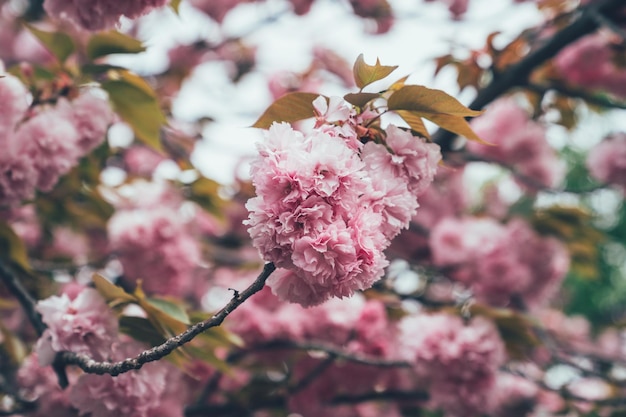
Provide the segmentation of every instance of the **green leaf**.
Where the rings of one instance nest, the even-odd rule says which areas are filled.
[[[188,316],[183,307],[171,301],[160,298],[149,298],[145,300],[154,307],[160,310],[164,313],[178,321],[187,325],[191,324]]]
[[[399,110],[395,112],[408,124],[410,128],[424,137],[430,139],[430,135],[424,124],[422,118],[416,113],[410,111],[404,110]]]
[[[388,104],[389,110],[409,110],[423,114],[442,114],[465,117],[473,117],[482,114],[482,112],[469,109],[457,100],[443,91],[416,85],[405,85],[393,93],[388,100]]]
[[[369,65],[365,63],[363,53],[357,57],[353,68],[353,72],[356,84],[361,89],[370,84],[386,77],[399,67],[397,66],[381,66],[378,57],[375,65]]]
[[[187,330],[189,321],[188,317],[181,307],[162,299],[147,298],[141,287],[141,282],[139,282],[133,294],[136,297],[138,305],[144,310],[153,326],[165,337],[168,338],[174,335],[179,334]]]
[[[91,61],[101,57],[112,54],[123,53],[131,54],[138,53],[145,51],[146,49],[141,42],[127,35],[114,31],[98,33],[92,36],[87,43],[86,52],[87,56]]]
[[[156,346],[162,344],[166,339],[157,331],[149,320],[143,317],[127,316],[122,316],[119,321],[120,331],[131,336],[136,340],[147,343],[151,346]]]
[[[140,141],[156,150],[161,150],[160,133],[161,128],[166,119],[161,109],[157,98],[154,92],[145,81],[139,82],[131,76],[128,76],[123,79],[106,81],[102,83],[102,88],[107,92],[115,110],[124,121],[125,121],[132,127],[135,134]]]
[[[65,33],[59,32],[47,32],[40,30],[29,24],[25,24],[26,28],[62,63],[75,51],[75,46],[71,37]]]
[[[245,343],[239,336],[229,331],[225,328],[221,326],[210,328],[198,335],[198,338],[212,347],[243,347]],[[206,314],[202,314],[202,317],[197,314],[192,317],[194,324],[209,318]]]
[[[160,345],[167,340],[154,325],[152,321],[143,317],[125,316],[121,316],[119,323],[121,332],[130,336],[136,340],[146,343],[153,347]],[[192,364],[191,359],[187,351],[188,346],[182,346],[167,355],[166,359],[184,371],[187,371]]]
[[[360,108],[364,108],[366,104],[375,99],[382,97],[377,93],[364,93],[351,93],[344,95],[344,99],[351,104]]]
[[[223,211],[222,209],[224,202],[219,195],[219,190],[221,186],[218,182],[204,177],[200,177],[189,186],[189,193],[188,198],[198,204],[204,209],[216,216],[219,217],[223,215]]]
[[[109,71],[118,71],[125,70],[125,68],[119,66],[107,64],[97,64],[87,63],[81,67],[81,72],[84,74],[103,74]]]
[[[275,122],[286,122],[290,123],[310,118],[315,116],[315,112],[312,102],[321,95],[315,93],[294,92],[286,94],[278,99],[272,104],[268,108],[251,127],[267,129]]]
[[[0,258],[8,261],[20,267],[25,271],[30,271],[30,266],[26,246],[20,238],[7,223],[0,222]]]
[[[124,303],[136,302],[138,300],[133,295],[126,292],[120,287],[115,285],[102,276],[98,274],[93,274],[92,280],[97,290],[100,294],[108,303],[118,305]]]
[[[216,369],[228,375],[232,375],[233,371],[229,364],[224,360],[219,358],[215,353],[214,349],[206,348],[200,348],[193,346],[187,346],[187,352],[192,356],[201,360],[210,365]],[[193,373],[193,369],[188,369],[182,368],[187,372]]]

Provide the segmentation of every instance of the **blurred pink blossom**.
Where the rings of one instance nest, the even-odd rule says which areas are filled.
[[[503,163],[512,167],[518,174],[518,182],[528,190],[535,190],[542,187],[555,187],[564,179],[565,170],[556,153],[546,142],[546,132],[545,127],[530,119],[526,112],[511,98],[503,98],[493,103],[484,114],[472,120],[471,125],[476,134],[492,146],[472,141],[467,144],[468,151],[497,162]]]
[[[200,260],[200,246],[187,226],[174,209],[167,207],[160,207],[151,209],[118,210],[109,221],[108,228],[111,249],[117,254],[124,268],[124,276],[133,281],[142,280],[142,287],[146,292],[152,293],[183,296],[190,289],[193,282],[193,274]]]
[[[619,97],[626,97],[626,69],[617,66],[614,59],[616,55],[611,46],[612,39],[604,33],[599,32],[584,37],[563,49],[555,59],[554,64],[566,81],[578,87],[603,90]]]
[[[520,219],[514,219],[504,226],[491,218],[475,218],[467,217],[462,219],[448,218],[441,221],[431,230],[430,241],[433,262],[438,266],[452,268],[451,277],[469,286],[478,299],[496,305],[511,305],[516,308],[516,303],[523,302],[522,307],[535,307],[543,304],[555,294],[569,269],[569,254],[562,243],[553,238],[538,236],[526,222]]]
[[[586,163],[592,177],[602,182],[617,185],[626,195],[626,133],[621,132],[609,136],[590,151],[587,157]]]
[[[74,0],[69,1],[61,0],[45,0],[43,6],[47,13],[51,16],[57,19],[69,22],[79,28],[91,31],[96,31],[114,28],[118,23],[121,17],[136,18],[156,8],[164,6],[169,0],[139,0],[125,1],[121,2],[112,0],[98,0],[94,1]]]
[[[408,360],[412,361],[418,374],[429,381],[430,387],[431,402],[434,407],[443,409],[452,416],[468,417],[490,410],[493,405],[493,394],[496,373],[499,367],[505,360],[505,351],[504,344],[493,324],[489,321],[477,316],[465,325],[460,317],[443,313],[411,315],[403,319],[399,325],[402,348]]]

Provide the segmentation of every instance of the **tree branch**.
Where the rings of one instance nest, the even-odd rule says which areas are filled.
[[[330,356],[347,361],[364,365],[388,368],[393,367],[409,368],[412,366],[409,362],[397,360],[389,360],[366,356],[359,354],[353,354],[332,346],[310,342],[299,342],[287,340],[279,340],[256,346],[254,346],[249,350],[240,352],[236,352],[231,360],[236,361],[244,354],[267,350],[282,349],[295,349],[299,350],[323,352]]]
[[[589,92],[579,89],[575,89],[556,84],[552,85],[541,85],[528,83],[524,87],[536,93],[544,94],[549,91],[553,91],[563,96],[580,99],[590,104],[596,105],[609,108],[622,109],[626,109],[626,102],[614,100],[610,97],[596,94],[590,94]]]
[[[26,289],[22,285],[18,276],[0,261],[0,279],[4,284],[11,294],[13,294],[24,310],[28,319],[34,328],[38,336],[41,336],[47,326],[43,322],[40,314],[36,310],[36,301]]]
[[[494,78],[492,82],[478,92],[476,97],[469,106],[472,110],[480,110],[512,88],[525,85],[531,72],[540,65],[553,57],[565,47],[582,37],[596,30],[601,25],[593,15],[609,15],[625,5],[623,0],[603,0],[595,3],[583,9],[572,23],[558,32],[541,46]],[[440,128],[433,136],[433,141],[440,145],[442,154],[451,151],[456,134]]]
[[[189,342],[201,333],[210,328],[219,326],[229,314],[250,297],[263,288],[267,279],[276,268],[273,263],[267,263],[261,273],[253,283],[247,288],[234,296],[229,303],[213,316],[206,320],[189,327],[186,331],[167,340],[161,344],[145,351],[133,358],[128,358],[118,362],[99,362],[94,360],[87,355],[70,352],[61,352],[57,355],[60,363],[66,365],[76,365],[87,373],[118,375],[133,370],[139,369],[146,363],[156,361],[166,356],[179,347]]]

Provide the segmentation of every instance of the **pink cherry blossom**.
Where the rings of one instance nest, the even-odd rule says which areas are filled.
[[[492,405],[492,396],[496,372],[505,359],[504,344],[492,323],[479,317],[473,319],[465,325],[460,317],[441,313],[436,314],[420,314],[407,317],[399,324],[403,346],[407,359],[414,362],[416,371],[430,383],[431,402],[434,407],[443,409],[452,416],[472,416],[489,410]]]
[[[255,247],[259,249],[264,259],[288,270],[275,272],[267,282],[281,299],[309,306],[321,303],[330,297],[348,297],[358,290],[369,288],[382,274],[387,261],[382,252],[389,244],[389,240],[408,224],[417,207],[416,194],[432,180],[439,157],[437,145],[429,145],[394,126],[388,128],[388,142],[396,154],[390,154],[383,145],[369,144],[359,153],[359,146],[352,146],[351,139],[324,128],[330,125],[349,125],[354,122],[354,113],[342,99],[328,101],[319,97],[313,104],[319,117],[315,129],[307,135],[295,131],[287,124],[273,124],[268,133],[266,141],[259,145],[259,157],[252,163],[251,170],[257,196],[249,200],[246,206],[250,212],[247,224]]]
[[[615,53],[612,49],[612,39],[604,33],[595,33],[586,36],[564,48],[554,60],[554,64],[566,81],[578,87],[603,90],[620,97],[626,96],[626,72],[615,64]]]
[[[152,9],[163,6],[167,3],[167,0],[135,0],[124,2],[120,2],[112,0],[99,0],[95,1],[73,0],[69,1],[61,0],[45,0],[43,6],[47,13],[56,19],[67,21],[79,28],[91,31],[95,31],[113,28],[117,25],[121,17],[124,16],[131,18],[136,18],[151,11]]]
[[[133,146],[127,149],[124,154],[124,162],[128,171],[133,174],[150,177],[157,165],[166,159],[163,155],[152,149],[146,146],[138,145],[137,146]]]
[[[28,415],[34,417],[78,417],[79,413],[71,404],[69,398],[68,391],[61,388],[58,383],[58,378],[51,366],[42,366],[39,359],[34,352],[25,358],[17,373],[17,382],[24,399],[30,401],[37,401],[38,408],[33,412],[29,412]],[[77,378],[73,372],[69,372],[68,377],[71,384],[75,383]]]
[[[491,145],[486,145],[475,142],[468,142],[467,149],[471,152],[491,160],[509,165],[520,174],[518,182],[530,190],[547,186],[552,187],[558,185],[563,178],[565,171],[555,152],[548,144],[545,137],[545,127],[531,120],[526,112],[511,98],[504,98],[493,103],[483,115],[472,120],[471,124],[473,129],[480,137]]]
[[[65,294],[50,297],[37,303],[37,310],[41,315],[43,321],[48,327],[39,340],[37,347],[38,354],[41,362],[47,364],[52,362],[54,352],[68,351],[87,354],[98,360],[106,359],[110,353],[111,346],[117,336],[118,327],[116,318],[103,299],[95,289],[86,288],[72,300]]]
[[[234,8],[241,3],[249,2],[249,0],[192,0],[191,4],[215,20],[219,23],[222,23],[224,19],[230,10]]]
[[[24,118],[29,105],[29,96],[26,88],[16,77],[9,75],[4,75],[0,80],[0,144],[4,149],[7,145],[7,136],[13,133],[16,128],[17,123]]]
[[[430,244],[433,262],[439,266],[452,268],[451,277],[469,286],[478,299],[496,305],[507,305],[511,303],[523,301],[525,307],[534,307],[543,304],[556,293],[569,268],[569,256],[563,244],[553,238],[539,236],[521,219],[512,220],[507,225],[503,225],[491,218],[468,218],[463,219],[447,218],[436,224],[430,235]]]
[[[167,207],[159,207],[150,209],[119,210],[109,221],[108,229],[111,248],[118,256],[124,268],[125,277],[133,281],[142,279],[142,288],[149,293],[184,295],[190,288],[194,272],[200,259],[200,249],[198,243],[186,225],[174,209]]]
[[[539,389],[535,383],[523,377],[512,374],[504,373],[500,373],[497,377],[494,392],[495,400],[494,409],[490,412],[497,417],[525,417],[534,407],[539,393]]]
[[[364,145],[361,155],[371,178],[372,189],[369,196],[370,203],[374,211],[382,214],[383,219],[382,230],[387,238],[392,239],[410,222],[411,218],[416,212],[418,203],[413,192],[409,191],[409,180],[397,163],[392,154],[382,145],[371,142]]]
[[[31,159],[26,155],[13,152],[10,150],[0,156],[0,206],[12,206],[24,200],[33,198],[37,181],[37,171]]]
[[[166,386],[166,379],[170,370],[164,361],[148,364],[139,371],[124,373],[114,377],[110,375],[83,374],[73,385],[69,394],[70,403],[79,410],[81,416],[86,415],[93,417],[152,417],[159,409]],[[121,345],[114,357],[119,360],[136,355],[136,349]]]
[[[438,145],[431,143],[427,143],[420,139],[415,137],[409,132],[390,124],[386,130],[387,136],[385,141],[394,153],[394,162],[402,165],[405,172],[409,180],[409,190],[416,195],[423,193],[433,180],[437,169],[437,165],[441,159],[440,149]]]
[[[447,5],[450,12],[453,15],[454,19],[458,19],[462,17],[467,11],[469,4],[469,0],[445,0],[441,1]],[[433,2],[436,0],[425,0],[428,2]]]
[[[292,273],[277,273],[267,282],[281,298],[307,305],[318,304],[332,295],[341,297],[351,295],[354,290],[366,288],[381,276],[385,260],[376,254],[387,244],[384,235],[359,226],[364,219],[380,224],[380,218],[365,206],[361,197],[368,189],[363,163],[342,139],[319,132],[306,137],[284,124],[277,124],[270,129],[267,142],[259,146],[260,157],[252,165],[252,173],[258,196],[248,201],[250,234],[256,247],[261,250],[265,259],[274,262],[278,267],[290,269]]]
[[[114,120],[114,115],[110,106],[105,99],[98,97],[87,90],[71,102],[71,113],[70,118],[77,129],[79,138],[76,144],[81,155],[86,154],[102,143],[109,126]]]
[[[74,124],[66,118],[59,118],[54,111],[43,111],[22,124],[15,136],[15,141],[21,145],[20,150],[30,157],[38,173],[37,188],[48,192],[54,187],[60,176],[68,173],[77,161],[78,151],[75,146],[79,139],[79,134]]]
[[[586,163],[592,177],[602,182],[616,185],[621,188],[624,193],[626,193],[626,133],[621,132],[609,136],[589,152]]]

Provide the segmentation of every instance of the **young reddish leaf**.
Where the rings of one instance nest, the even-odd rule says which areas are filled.
[[[29,24],[25,24],[26,28],[62,63],[75,51],[75,46],[72,38],[68,35],[61,32],[48,32],[40,30]]]
[[[469,140],[475,141],[487,145],[492,145],[492,144],[483,140],[472,130],[470,125],[463,117],[444,114],[424,114],[423,117],[431,121],[444,129],[466,138]]]
[[[354,76],[356,85],[361,89],[370,84],[386,77],[399,67],[397,66],[382,66],[378,58],[375,65],[369,65],[365,63],[363,54],[360,54],[356,60],[353,69]]]
[[[26,246],[20,238],[9,225],[3,222],[0,222],[0,258],[8,261],[20,267],[25,271],[30,271],[30,266]]]
[[[284,95],[271,104],[261,116],[251,127],[267,129],[275,122],[287,122],[291,123],[297,121],[306,119],[316,116],[312,102],[321,95],[315,93],[293,92]]]
[[[480,115],[482,112],[472,110],[463,105],[457,100],[441,90],[430,89],[422,86],[412,85],[405,85],[391,95],[388,100],[388,108],[392,111],[409,111],[413,117],[423,117],[433,122],[444,129],[465,137],[470,140],[477,141],[481,143],[488,144],[477,136],[465,119],[465,117],[476,116]]]
[[[130,53],[130,54],[142,52],[146,49],[141,42],[129,36],[116,31],[96,33],[88,41],[86,49],[87,56],[90,60],[94,60],[100,57],[112,54],[121,53]]]
[[[387,92],[394,92],[400,89],[405,86],[406,80],[407,80],[409,76],[405,76],[396,81],[388,88]]]
[[[377,93],[366,93],[360,92],[362,93],[351,93],[344,95],[344,99],[351,104],[360,108],[363,108],[368,103],[373,100],[382,97]]]
[[[106,81],[102,83],[102,88],[107,92],[115,110],[123,120],[127,122],[133,129],[138,139],[147,145],[157,150],[161,150],[160,135],[161,126],[165,123],[165,117],[162,112],[156,96],[149,93],[143,84],[129,82],[129,80],[122,79],[116,80]]]
[[[408,124],[410,128],[418,133],[425,138],[430,139],[430,135],[424,124],[422,118],[416,113],[411,111],[403,110],[397,110],[396,113]]]
[[[444,114],[465,117],[472,117],[480,115],[482,112],[469,109],[457,100],[443,91],[416,85],[405,85],[390,96],[388,102],[389,110],[409,110],[423,114],[435,114]]]

